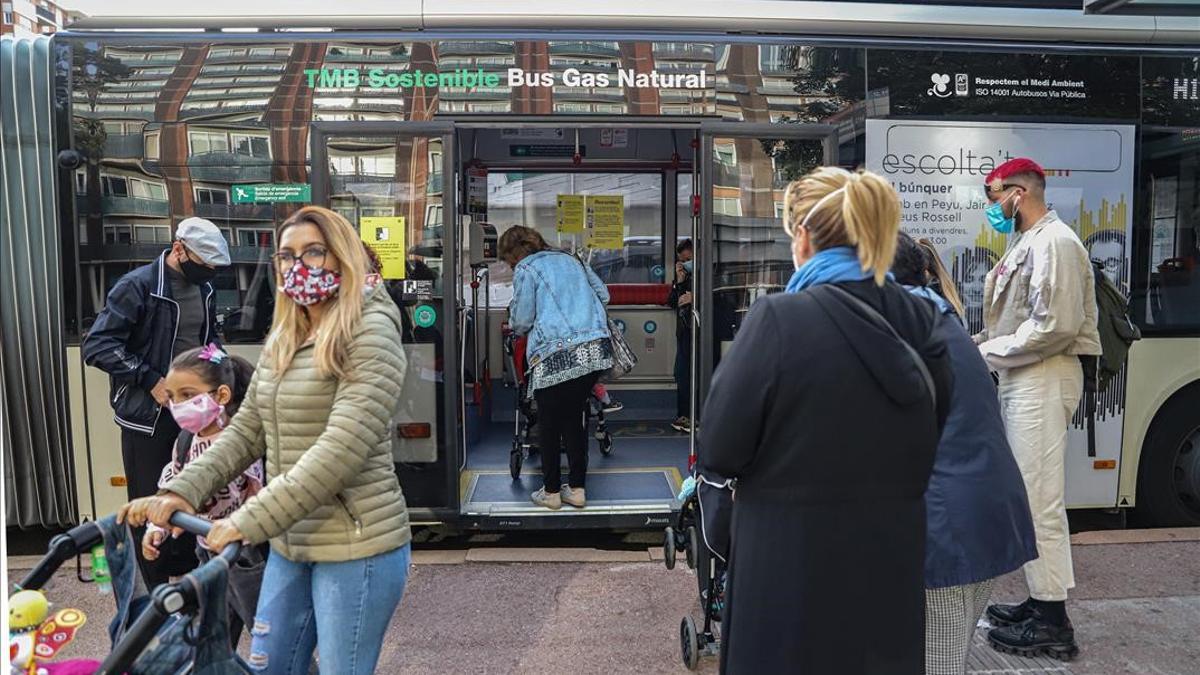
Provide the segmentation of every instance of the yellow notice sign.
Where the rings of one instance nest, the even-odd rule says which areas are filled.
[[[584,195],[557,194],[556,228],[559,233],[584,233],[585,221],[585,199]]]
[[[382,264],[381,275],[386,280],[405,278],[406,266],[406,219],[402,216],[397,217],[360,217],[360,236],[377,254]]]
[[[587,245],[594,249],[624,249],[624,199],[622,195],[598,195],[586,197],[586,230],[588,234]]]

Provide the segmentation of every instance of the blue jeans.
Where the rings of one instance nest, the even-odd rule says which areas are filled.
[[[303,675],[307,673],[314,648],[318,651],[321,672],[342,675],[370,674],[374,672],[387,626],[402,597],[411,560],[411,545],[367,558],[343,562],[304,563],[291,561],[274,551],[268,559],[259,596],[249,662],[259,673]]]

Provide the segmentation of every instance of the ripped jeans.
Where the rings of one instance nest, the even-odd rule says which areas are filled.
[[[273,551],[268,559],[261,587],[248,663],[260,673],[303,675],[308,672],[314,647],[318,652],[320,672],[341,675],[366,675],[374,672],[388,624],[402,597],[411,563],[411,545],[407,545],[372,557],[342,562],[305,563],[292,561]]]

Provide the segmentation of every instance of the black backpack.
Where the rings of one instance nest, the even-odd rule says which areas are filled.
[[[1128,314],[1128,303],[1124,295],[1107,277],[1100,262],[1093,260],[1094,288],[1097,306],[1097,326],[1102,353],[1098,356],[1080,356],[1084,374],[1084,398],[1088,437],[1088,456],[1095,457],[1095,414],[1098,393],[1103,392],[1124,367],[1131,344],[1141,338],[1140,330],[1131,321]]]

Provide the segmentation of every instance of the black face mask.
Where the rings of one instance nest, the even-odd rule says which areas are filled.
[[[182,274],[189,283],[199,286],[209,282],[216,276],[218,270],[195,262],[185,256],[180,264]]]

